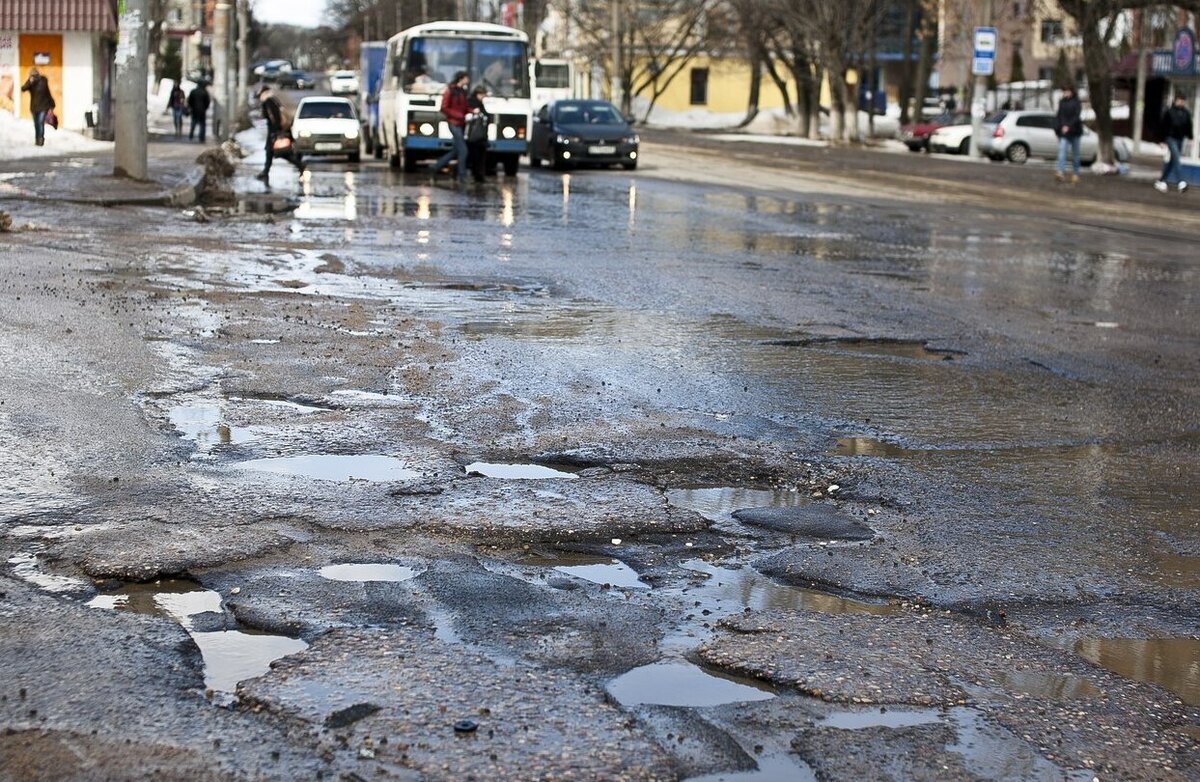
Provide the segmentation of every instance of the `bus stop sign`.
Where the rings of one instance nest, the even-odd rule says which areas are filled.
[[[977,27],[974,31],[974,48],[972,64],[972,74],[978,76],[989,76],[994,73],[994,69],[997,45],[997,31],[995,27]]]

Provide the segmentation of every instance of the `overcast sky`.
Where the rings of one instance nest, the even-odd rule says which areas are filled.
[[[324,21],[326,0],[254,0],[254,17],[263,22],[292,24],[307,27],[316,27]]]

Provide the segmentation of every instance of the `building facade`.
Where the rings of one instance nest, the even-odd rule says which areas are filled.
[[[116,22],[111,5],[105,0],[0,0],[0,110],[29,118],[28,98],[19,89],[35,66],[48,80],[61,127],[77,130],[96,124],[109,87],[111,75],[111,46],[116,30]]]

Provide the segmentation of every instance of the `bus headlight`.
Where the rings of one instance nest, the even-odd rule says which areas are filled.
[[[345,130],[344,135],[346,139],[351,140],[358,138],[358,133],[357,129]]]
[[[516,129],[511,126],[507,126],[502,129],[502,134],[503,138],[507,139],[511,139],[515,138],[516,134]]]
[[[421,135],[433,135],[435,131],[434,126],[430,123],[426,122],[421,124],[419,128]]]
[[[311,131],[306,130],[302,130],[297,134],[301,138],[307,138],[311,137]]]

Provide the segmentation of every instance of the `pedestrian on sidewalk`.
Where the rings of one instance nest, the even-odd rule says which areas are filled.
[[[182,133],[183,119],[184,113],[187,106],[187,101],[186,96],[180,84],[176,80],[173,84],[168,101],[168,106],[172,112],[175,134],[175,138],[180,138]]]
[[[189,140],[192,140],[197,130],[199,131],[199,143],[205,143],[206,135],[206,126],[207,112],[211,103],[211,98],[207,90],[207,83],[201,80],[188,96],[187,103],[191,116],[191,125],[189,131]]]
[[[456,160],[457,182],[466,182],[468,152],[464,134],[466,117],[469,112],[467,89],[469,82],[469,75],[467,71],[458,71],[455,75],[452,83],[447,86],[442,96],[440,111],[446,119],[452,138],[452,147],[434,165],[435,171],[442,173],[451,173],[448,167],[451,160]]]
[[[264,84],[257,93],[263,117],[267,124],[267,133],[265,149],[265,161],[263,170],[255,178],[269,184],[269,174],[273,160],[277,156],[285,159],[292,163],[302,175],[305,169],[302,159],[296,156],[291,140],[290,128],[285,127],[284,113],[281,105],[270,86]],[[284,146],[280,150],[276,148],[277,143]]]
[[[1066,157],[1069,149],[1071,154],[1072,168],[1071,184],[1077,184],[1081,165],[1080,149],[1083,126],[1081,117],[1082,106],[1073,86],[1067,85],[1063,90],[1055,120],[1055,131],[1058,138],[1058,152],[1056,166],[1056,179],[1060,182],[1065,181]]]
[[[468,166],[476,183],[483,183],[485,178],[488,137],[488,126],[492,120],[483,103],[488,91],[481,84],[474,89],[468,101],[469,112],[466,118],[464,135],[468,150]]]
[[[56,105],[51,94],[47,78],[35,67],[30,70],[28,78],[21,87],[22,92],[30,92],[30,110],[33,120],[35,135],[35,144],[40,147],[44,145],[46,116]]]
[[[1177,93],[1171,106],[1164,112],[1161,123],[1168,148],[1168,158],[1165,162],[1162,174],[1159,180],[1155,182],[1155,188],[1161,192],[1167,192],[1172,181],[1176,181],[1178,191],[1182,193],[1188,189],[1188,184],[1183,177],[1181,165],[1181,150],[1185,139],[1193,139],[1193,118],[1186,106],[1186,98],[1181,94]]]

